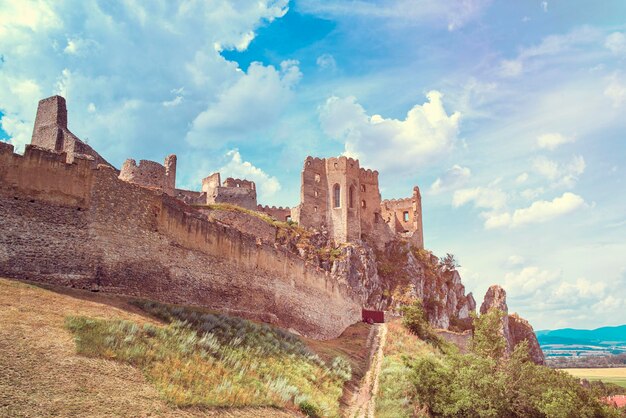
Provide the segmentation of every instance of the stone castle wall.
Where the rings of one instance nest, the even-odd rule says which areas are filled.
[[[360,319],[360,305],[347,284],[308,264],[302,259],[221,222],[211,221],[203,214],[175,198],[119,179],[116,170],[103,165],[94,168],[93,161],[79,157],[66,164],[66,155],[29,146],[23,156],[14,154],[12,146],[0,142],[0,275],[81,288],[88,288],[175,303],[193,304],[270,322],[315,338],[337,337],[346,327]]]
[[[268,206],[257,205],[256,211],[264,213],[270,216],[279,221],[284,221],[282,222],[288,221],[292,219],[292,209],[288,207],[284,207]]]

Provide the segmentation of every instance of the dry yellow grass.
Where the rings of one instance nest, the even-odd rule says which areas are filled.
[[[607,383],[614,383],[624,387],[626,387],[626,367],[622,367],[618,368],[574,368],[560,369],[576,377],[591,380],[601,380]]]
[[[79,315],[107,319],[124,319],[142,323],[155,321],[141,313],[139,309],[127,304],[124,298],[67,289],[49,290],[36,286],[0,278],[0,417],[46,417],[51,416],[102,417],[121,416],[146,417],[150,416],[211,417],[293,417],[293,413],[267,408],[225,409],[212,410],[190,409],[179,409],[166,404],[152,385],[146,382],[141,372],[133,367],[113,361],[77,356],[73,336],[64,328],[64,318],[69,315]]]

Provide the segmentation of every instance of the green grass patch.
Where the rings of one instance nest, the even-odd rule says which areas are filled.
[[[129,321],[96,319],[70,316],[66,318],[65,325],[74,335],[78,353],[87,356],[114,360],[130,364],[141,369],[148,380],[155,385],[163,398],[176,406],[225,407],[263,406],[296,409],[313,415],[334,417],[339,415],[339,402],[344,384],[351,376],[350,366],[343,358],[336,358],[328,365],[309,350],[299,338],[282,330],[234,317],[203,312],[199,310],[148,302],[135,302],[139,306],[168,323],[164,326],[142,325]]]

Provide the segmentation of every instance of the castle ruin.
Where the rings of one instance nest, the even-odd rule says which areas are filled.
[[[424,247],[422,222],[421,196],[417,185],[411,198],[395,200],[381,200],[378,181],[378,171],[361,168],[358,160],[343,156],[334,158],[323,159],[311,157],[306,158],[302,172],[301,187],[301,204],[292,210],[292,218],[302,226],[327,231],[336,242],[346,242],[364,240],[379,244],[384,244],[399,235],[408,239],[419,248]]]
[[[404,237],[419,248],[424,248],[421,197],[419,188],[415,186],[411,197],[403,199],[381,200],[378,182],[378,171],[361,168],[358,160],[343,156],[331,158],[306,157],[301,176],[300,204],[293,208],[261,206],[257,202],[256,184],[246,179],[227,178],[222,184],[220,173],[214,173],[201,180],[201,192],[180,189],[176,189],[176,155],[169,155],[162,165],[154,161],[142,160],[138,164],[132,158],[125,161],[119,174],[119,179],[144,187],[153,189],[175,197],[188,204],[203,205],[226,203],[265,213],[281,221],[295,221],[301,226],[327,232],[330,238],[338,243],[365,240],[381,245],[399,236]],[[31,144],[52,151],[65,153],[70,164],[77,156],[93,160],[95,165],[104,164],[113,167],[104,158],[68,130],[66,102],[62,96],[53,96],[39,102]]]

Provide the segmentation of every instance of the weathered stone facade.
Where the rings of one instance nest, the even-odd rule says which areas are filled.
[[[381,205],[381,212],[384,219],[394,233],[407,238],[419,248],[424,248],[421,196],[419,187],[414,186],[412,198],[384,200]]]
[[[315,338],[336,338],[347,326],[359,320],[361,304],[348,286],[294,254],[257,240],[256,236],[244,233],[220,222],[212,221],[192,207],[159,191],[120,180],[116,171],[105,165],[94,166],[92,160],[76,156],[71,164],[67,162],[67,154],[28,145],[23,156],[14,153],[11,145],[0,143],[0,275],[69,286],[136,296],[169,302],[199,305],[273,323]]]
[[[105,164],[113,167],[109,163],[87,144],[76,137],[68,128],[68,121],[66,103],[65,99],[60,96],[53,96],[39,101],[31,142],[31,144],[45,149],[60,152],[65,152],[69,163],[73,161],[76,156],[87,156],[94,161],[95,164]]]
[[[338,242],[348,242],[360,240],[366,240],[382,245],[391,240],[398,234],[413,237],[413,241],[419,248],[423,248],[421,212],[421,198],[418,187],[414,191],[414,196],[401,204],[391,203],[401,201],[386,201],[382,202],[378,182],[378,172],[361,168],[358,160],[342,156],[334,158],[323,159],[311,157],[306,158],[301,176],[301,203],[292,212],[292,218],[302,226],[319,230],[328,231],[330,237]],[[410,219],[406,222],[396,221],[397,211],[410,210]]]
[[[222,185],[220,173],[215,173],[202,180],[202,192],[206,194],[206,204],[224,203],[236,205],[251,210],[257,210],[257,200],[256,187],[254,182],[243,179],[239,179],[227,178]]]
[[[120,172],[119,179],[142,186],[155,189],[163,192],[169,195],[175,195],[175,190],[176,168],[177,159],[176,155],[169,155],[165,160],[163,165],[153,161],[141,160],[138,166],[134,159],[127,159],[124,163]]]

